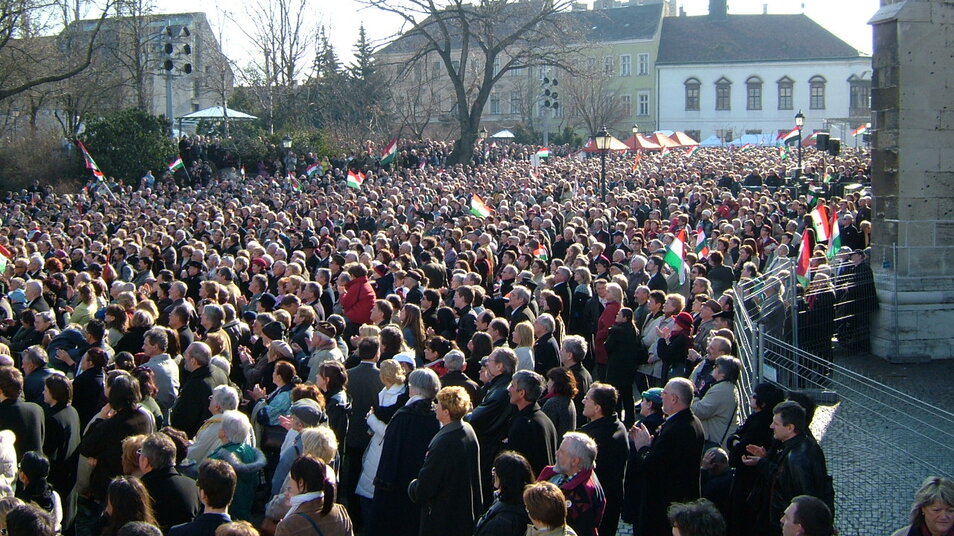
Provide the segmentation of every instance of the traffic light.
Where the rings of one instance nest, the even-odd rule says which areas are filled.
[[[161,35],[164,41],[162,48],[165,58],[160,62],[161,70],[170,74],[177,70],[184,74],[191,74],[193,71],[193,66],[191,62],[191,57],[193,50],[189,40],[191,33],[187,26],[168,25],[163,28]]]

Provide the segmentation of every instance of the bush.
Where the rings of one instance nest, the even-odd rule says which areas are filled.
[[[78,189],[87,174],[83,170],[82,160],[78,161],[71,157],[74,148],[64,141],[58,129],[51,128],[12,136],[0,147],[0,184],[3,190],[17,190],[28,186],[37,180],[44,184],[50,183],[59,186],[63,186],[68,191]]]
[[[168,136],[169,124],[166,118],[153,116],[139,109],[128,109],[111,113],[89,122],[81,139],[104,174],[117,178],[129,184],[136,184],[147,170],[153,170],[156,175],[178,156],[178,147]]]

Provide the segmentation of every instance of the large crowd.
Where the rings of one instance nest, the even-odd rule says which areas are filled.
[[[637,535],[831,535],[835,494],[822,451],[809,428],[815,408],[810,397],[762,382],[743,400],[734,329],[737,299],[779,337],[793,314],[804,315],[802,344],[829,361],[832,339],[863,350],[868,334],[863,313],[834,333],[835,278],[869,284],[866,249],[870,241],[869,155],[853,148],[834,158],[806,148],[804,174],[774,148],[607,155],[605,200],[601,198],[600,159],[564,148],[536,166],[535,147],[480,143],[471,165],[447,165],[448,143],[404,142],[394,162],[383,167],[367,152],[321,161],[311,154],[239,168],[204,163],[201,138],[179,144],[197,177],[165,174],[133,186],[93,184],[81,192],[66,195],[41,187],[7,194],[0,209],[0,526],[11,536],[81,535],[552,535],[612,536],[623,519]],[[918,492],[910,526],[897,534],[951,535],[954,483],[935,477]],[[779,302],[786,279],[776,273],[742,297],[738,285],[785,259],[795,259],[807,243],[812,266],[797,306]],[[809,213],[824,205],[840,227],[842,248],[830,255]]]

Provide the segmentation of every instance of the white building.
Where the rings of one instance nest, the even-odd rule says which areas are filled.
[[[787,132],[794,127],[794,116],[800,109],[805,116],[804,134],[824,129],[847,146],[856,145],[850,131],[870,121],[871,58],[864,55],[804,15],[727,15],[724,1],[712,0],[709,15],[668,17],[663,20],[657,68],[657,113],[659,129],[680,130],[699,140],[715,135],[728,142],[744,134],[763,134]]]

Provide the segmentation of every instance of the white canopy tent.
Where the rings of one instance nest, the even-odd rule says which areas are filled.
[[[497,139],[514,139],[515,135],[508,129],[503,130],[499,131],[490,136],[490,138]]]
[[[724,145],[722,140],[718,135],[713,135],[701,141],[699,144],[700,147],[718,147]]]
[[[178,130],[180,134],[184,134],[186,130],[193,132],[200,121],[205,120],[226,123],[226,134],[228,131],[228,122],[233,121],[247,121],[259,119],[249,114],[221,106],[214,106],[184,115],[177,118]]]

